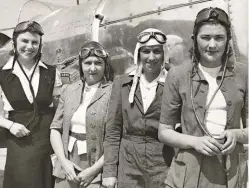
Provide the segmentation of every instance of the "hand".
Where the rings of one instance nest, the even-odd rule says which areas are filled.
[[[106,177],[108,178],[103,178],[102,185],[106,188],[114,188],[117,182],[117,178],[115,177]]]
[[[11,134],[12,134],[17,137],[21,137],[28,136],[30,132],[24,125],[14,122],[10,128],[9,130]]]
[[[78,177],[81,183],[80,182],[80,186],[84,185],[82,186],[87,187],[94,179],[98,173],[93,167],[90,167],[83,170],[83,171],[78,174]]]
[[[220,136],[220,138],[226,139],[226,141],[223,146],[222,149],[222,151],[221,151],[223,155],[225,155],[229,154],[233,152],[235,148],[237,143],[237,139],[236,136],[232,130],[225,130]]]
[[[221,155],[222,145],[215,139],[211,137],[207,136],[202,136],[204,137],[196,137],[193,144],[193,148],[200,153],[204,154],[205,155],[210,156]]]
[[[82,169],[72,162],[70,160],[66,159],[61,163],[62,165],[62,167],[67,179],[67,180],[72,181],[76,183],[79,183],[80,181],[75,172],[75,169],[79,171],[82,171]]]

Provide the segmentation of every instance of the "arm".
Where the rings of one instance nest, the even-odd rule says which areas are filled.
[[[110,101],[107,118],[104,143],[104,156],[103,179],[103,185],[107,187],[114,187],[114,186],[116,182],[117,173],[117,169],[119,154],[119,148],[121,137],[123,125],[122,112],[122,102],[121,91],[122,87],[121,82],[121,77],[119,77],[114,80]]]
[[[66,176],[69,181],[73,181],[77,183],[80,181],[76,175],[75,170],[76,169],[80,171],[83,170],[67,159],[65,155],[64,150],[62,139],[63,122],[64,106],[64,98],[66,85],[62,89],[62,93],[60,98],[59,101],[58,107],[55,114],[53,121],[50,127],[51,128],[50,139],[51,144],[53,149],[61,164],[63,169]]]
[[[167,76],[165,83],[162,101],[161,114],[160,119],[160,123],[158,133],[158,137],[161,142],[176,148],[187,149],[194,149],[202,154],[210,156],[220,154],[221,146],[215,139],[207,136],[202,137],[198,137],[179,133],[175,131],[175,124],[180,123],[181,118],[182,100],[179,91],[179,82],[177,76],[177,72],[174,72],[174,68],[171,68]]]
[[[53,102],[55,109],[58,105],[58,103],[60,94],[61,86],[62,88],[62,83],[60,73],[58,69],[56,69],[55,78],[55,80],[53,92]]]
[[[1,127],[10,131],[10,133],[17,137],[23,137],[29,135],[30,132],[24,125],[11,121],[4,117],[4,110],[3,106],[4,104],[2,99],[3,95],[3,92],[1,86],[0,87],[0,123],[1,121],[0,126]]]

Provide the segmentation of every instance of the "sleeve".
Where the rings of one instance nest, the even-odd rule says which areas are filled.
[[[56,96],[60,94],[60,90],[62,85],[61,76],[59,71],[56,67],[55,80],[53,94],[53,96]]]
[[[248,127],[248,74],[247,70],[248,71],[246,67],[245,70],[246,71],[245,74],[246,75],[245,78],[245,84],[246,82],[245,87],[244,101],[244,105],[242,109],[241,116],[242,121],[243,125],[244,128]]]
[[[2,97],[2,93],[3,94],[1,86],[0,87],[0,116],[4,117],[4,113],[5,115],[4,110],[4,106],[2,105],[4,105]]]
[[[122,108],[121,87],[121,80],[119,76],[117,79],[115,79],[113,84],[109,107],[108,111],[105,135],[104,144],[104,162],[103,173],[103,177],[117,177],[117,170],[119,154],[119,148],[122,131],[123,122],[122,115]]]
[[[175,67],[172,67],[169,71],[167,75],[164,87],[163,95],[162,100],[161,112],[160,119],[160,123],[167,125],[167,128],[174,129],[175,125],[175,124],[180,123],[181,119],[181,110],[182,102],[181,97],[179,93],[179,82],[177,77],[177,73],[178,73],[175,69]]]
[[[61,95],[59,99],[59,103],[57,108],[56,111],[56,112],[51,125],[50,124],[50,129],[56,129],[61,132],[62,132],[63,124],[64,107],[65,96],[66,88],[69,85],[64,85],[61,90]]]

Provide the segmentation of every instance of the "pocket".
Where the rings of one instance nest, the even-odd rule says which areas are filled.
[[[165,184],[171,187],[178,188],[184,188],[186,173],[186,165],[183,161],[175,160],[174,160],[171,165],[168,175],[165,181]]]
[[[238,183],[240,184],[237,186],[243,188],[244,187],[246,188],[246,186],[248,179],[248,155],[247,151],[243,153],[238,153],[239,162],[238,167]]]

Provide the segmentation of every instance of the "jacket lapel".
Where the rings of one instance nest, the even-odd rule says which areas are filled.
[[[78,86],[77,84],[73,91],[71,97],[70,95],[71,101],[70,101],[71,103],[71,109],[73,113],[77,110],[81,102],[82,95],[83,89],[83,83],[81,82],[79,82]]]
[[[108,85],[109,87],[110,83],[103,83],[105,84],[101,83],[99,87],[93,97],[89,105],[88,104],[88,108],[90,106],[98,100],[104,95],[106,94],[106,89]]]

